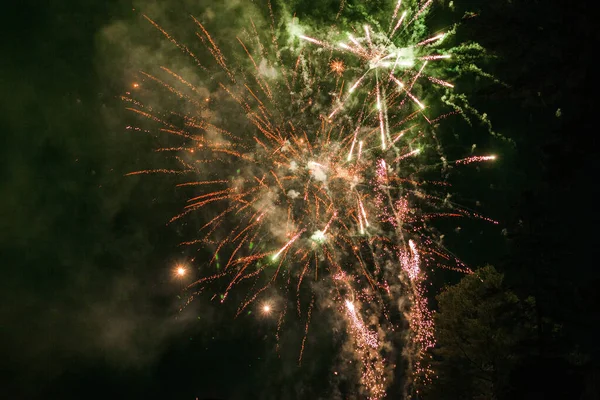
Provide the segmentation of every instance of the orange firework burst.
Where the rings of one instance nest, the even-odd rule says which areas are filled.
[[[152,73],[140,72],[138,89],[123,97],[129,110],[146,119],[169,138],[157,151],[173,155],[179,167],[136,171],[130,175],[156,173],[191,176],[176,185],[191,194],[183,210],[171,219],[171,223],[201,209],[205,224],[195,231],[198,236],[182,245],[203,245],[214,250],[214,256],[197,272],[190,269],[188,274],[200,277],[187,288],[196,287],[199,295],[209,284],[221,282],[221,288],[213,297],[225,302],[234,286],[252,287],[238,307],[237,315],[277,288],[296,294],[298,315],[306,322],[298,363],[301,363],[312,314],[320,311],[316,287],[325,287],[346,322],[362,372],[360,383],[367,398],[382,399],[386,389],[388,332],[399,328],[388,311],[399,304],[394,297],[399,293],[411,303],[405,316],[410,328],[411,381],[425,385],[433,374],[427,364],[427,353],[435,344],[432,315],[427,305],[426,272],[433,265],[469,273],[470,269],[448,251],[429,221],[435,218],[475,218],[497,223],[449,200],[445,190],[449,183],[425,180],[419,172],[436,163],[463,165],[492,159],[496,156],[473,156],[449,162],[438,145],[430,146],[438,120],[459,113],[461,109],[435,116],[416,96],[434,84],[445,91],[454,87],[451,83],[426,75],[425,65],[450,58],[438,52],[443,33],[398,49],[392,40],[399,27],[414,22],[430,4],[429,0],[407,21],[405,12],[396,18],[401,2],[396,6],[389,35],[374,32],[366,25],[364,37],[349,36],[349,42],[338,46],[344,57],[356,56],[367,71],[347,89],[343,78],[321,83],[329,72],[341,77],[347,69],[343,59],[323,60],[312,65],[305,54],[296,55],[277,47],[276,31],[265,41],[255,27],[238,35],[235,45],[248,59],[238,66],[239,54],[228,56],[202,23],[194,18],[198,36],[219,67],[215,72],[202,65],[192,50],[176,41],[152,19],[145,18],[203,70],[208,72],[215,87],[200,91],[192,79],[163,65]],[[141,98],[151,85],[188,105],[180,110],[166,110]],[[263,315],[278,314],[277,339],[288,304],[266,302],[257,307]],[[300,292],[312,291],[310,306],[302,308]],[[330,49],[334,46],[306,36],[297,38]],[[186,266],[176,266],[175,275],[182,279],[188,272]],[[334,109],[328,116],[321,112],[330,105]],[[130,130],[152,132],[145,128],[129,126]]]
[[[334,59],[329,64],[331,72],[335,73],[336,75],[340,76],[344,73],[345,69],[345,65],[343,61],[338,59]]]

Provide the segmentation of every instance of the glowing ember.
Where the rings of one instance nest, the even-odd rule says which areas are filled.
[[[337,59],[330,61],[330,70],[337,75],[340,76],[344,73],[345,69],[345,65],[343,61],[338,59]]]

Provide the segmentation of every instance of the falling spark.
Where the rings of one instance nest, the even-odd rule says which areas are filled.
[[[431,38],[425,40],[417,44],[416,46],[420,46],[434,42],[440,40],[444,38],[445,34],[442,33]]]
[[[299,38],[300,38],[307,41],[314,43],[315,44],[322,45],[324,44],[320,41],[316,39],[302,35],[300,35]]]
[[[481,162],[485,161],[496,160],[496,156],[495,155],[492,155],[488,156],[473,156],[458,160],[454,163],[459,164],[469,164],[477,162]]]
[[[408,12],[404,11],[401,16],[401,17],[398,21],[396,25],[392,31],[390,35],[390,37],[393,37],[395,33],[400,26],[404,20],[406,16],[407,13]]]
[[[362,152],[363,145],[363,141],[359,141],[359,148],[357,160],[360,161],[361,156]]]
[[[272,256],[273,261],[274,260],[277,260],[282,252],[284,251],[292,245],[301,235],[305,230],[305,228],[298,233],[291,239],[276,253]]]
[[[393,23],[396,18],[402,2],[402,0],[398,0],[398,1],[394,10],[393,14],[391,18],[391,23]]]
[[[353,327],[360,336],[360,340],[365,343],[364,344],[373,348],[378,348],[379,342],[376,334],[368,330],[356,312],[354,304],[350,300],[346,300],[345,303],[353,325]]]

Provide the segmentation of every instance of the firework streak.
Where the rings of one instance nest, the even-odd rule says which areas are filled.
[[[361,368],[361,394],[374,400],[384,397],[392,366],[385,362],[391,350],[384,348],[401,325],[390,316],[401,304],[409,329],[404,338],[408,343],[404,353],[410,355],[407,390],[413,392],[433,376],[427,364],[428,351],[434,344],[432,313],[428,308],[425,270],[435,266],[467,273],[471,271],[445,248],[429,221],[441,218],[475,218],[495,222],[447,200],[448,182],[426,180],[420,174],[443,161],[442,170],[449,164],[441,152],[434,129],[440,119],[472,109],[459,103],[446,68],[461,51],[472,51],[474,46],[443,47],[442,43],[453,30],[420,36],[425,19],[432,2],[399,2],[392,4],[388,32],[375,31],[368,25],[360,25],[336,43],[295,32],[300,28],[296,19],[278,31],[270,4],[270,29],[258,29],[253,21],[237,37],[236,52],[227,55],[200,19],[190,19],[202,44],[198,52],[177,41],[151,17],[144,17],[201,69],[197,70],[211,90],[191,84],[198,79],[164,66],[154,73],[140,72],[141,87],[157,87],[186,105],[170,112],[142,100],[142,89],[122,97],[128,109],[146,119],[169,138],[169,144],[156,150],[172,155],[180,167],[169,169],[143,170],[131,174],[166,173],[191,178],[176,185],[184,190],[198,190],[170,223],[182,220],[189,214],[203,209],[202,216],[210,215],[198,229],[198,237],[184,243],[211,249],[215,255],[202,270],[209,271],[190,286],[201,292],[204,288],[222,286],[221,301],[226,301],[233,287],[250,288],[238,308],[237,314],[264,300],[269,290],[283,282],[296,297],[297,314],[306,321],[300,363],[312,314],[324,300],[335,302],[339,316],[344,320]],[[450,110],[435,113],[424,102],[431,92],[441,99],[435,110],[450,106]],[[495,156],[472,156],[455,161],[456,165],[492,160]],[[277,338],[288,306],[280,308]],[[271,313],[278,309],[269,303],[262,311]],[[328,299],[314,288],[327,287]],[[311,298],[309,306],[302,298]]]

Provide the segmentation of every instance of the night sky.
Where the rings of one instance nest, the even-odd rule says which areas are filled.
[[[208,255],[179,245],[199,221],[192,218],[184,225],[165,225],[186,200],[174,187],[172,177],[161,175],[124,177],[126,173],[158,165],[153,138],[124,129],[132,120],[118,96],[129,90],[137,71],[164,61],[167,43],[140,15],[149,14],[185,37],[185,27],[180,24],[189,14],[200,15],[210,6],[218,13],[239,2],[228,1],[222,7],[211,1],[106,1],[20,2],[3,10],[0,67],[0,160],[0,246],[1,266],[0,393],[7,398],[24,399],[126,398],[163,399],[334,399],[336,385],[345,386],[332,376],[332,365],[339,364],[340,343],[332,338],[326,310],[318,310],[301,367],[296,364],[304,327],[302,321],[288,321],[279,359],[274,350],[277,319],[254,314],[235,317],[235,305],[221,305],[205,296],[178,312],[186,297],[181,291],[186,281],[173,278],[173,268],[179,263]],[[544,398],[560,392],[566,398],[595,398],[593,384],[599,375],[597,332],[599,270],[597,265],[598,181],[597,111],[592,77],[598,32],[590,7],[579,1],[454,1],[479,12],[479,17],[465,24],[463,34],[473,36],[497,57],[484,67],[507,86],[484,84],[470,91],[474,106],[488,113],[496,129],[516,144],[491,143],[501,157],[495,165],[478,168],[458,190],[482,202],[485,213],[500,221],[499,227],[465,226],[454,240],[455,250],[472,268],[490,263],[505,274],[507,284],[521,296],[536,296],[540,315],[562,328],[559,336],[548,339],[543,352],[521,366],[528,379],[515,379],[517,398]],[[337,2],[295,1],[298,13],[327,13]],[[435,274],[433,293],[460,280],[460,274]],[[241,8],[230,7],[235,11],[223,12],[223,24],[232,29],[243,22]],[[402,387],[391,386],[389,398],[398,398]],[[576,352],[584,361],[571,361]]]

